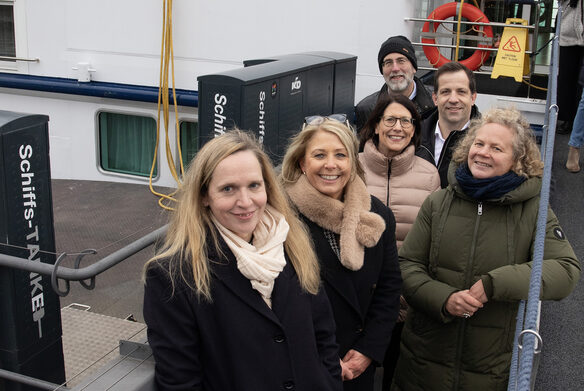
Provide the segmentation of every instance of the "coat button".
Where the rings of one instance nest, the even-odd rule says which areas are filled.
[[[363,327],[361,325],[357,325],[355,329],[355,333],[357,334],[361,334],[363,331]]]
[[[373,284],[371,287],[371,293],[374,293],[376,288],[376,284]]]
[[[283,383],[283,385],[284,389],[288,390],[292,390],[296,387],[295,386],[293,381],[287,381]]]
[[[274,337],[274,341],[277,343],[281,343],[285,341],[285,337],[282,335],[277,335]]]

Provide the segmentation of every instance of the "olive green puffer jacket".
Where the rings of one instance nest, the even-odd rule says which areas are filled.
[[[400,358],[396,369],[393,390],[506,390],[519,300],[527,299],[541,183],[541,178],[531,178],[499,199],[479,202],[467,196],[459,189],[452,167],[449,173],[450,186],[430,195],[422,206],[420,212],[399,253],[404,295],[410,307],[402,337]],[[579,279],[580,265],[552,210],[548,209],[542,280],[542,299],[559,300],[570,294]],[[451,293],[470,288],[479,278],[483,280],[488,302],[470,318],[453,317],[443,309]]]

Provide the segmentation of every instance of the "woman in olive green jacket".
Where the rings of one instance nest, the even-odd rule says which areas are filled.
[[[422,206],[419,214],[400,251],[400,264],[404,282],[403,291],[410,308],[402,337],[401,353],[392,390],[507,390],[518,302],[527,298],[543,168],[536,145],[526,120],[515,109],[494,109],[472,124],[467,135],[456,150],[449,172],[449,187],[429,196]],[[570,294],[579,279],[580,265],[552,210],[548,210],[542,279],[542,299],[559,300]]]

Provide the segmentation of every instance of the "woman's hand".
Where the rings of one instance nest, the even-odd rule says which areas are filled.
[[[339,358],[342,371],[341,377],[342,375],[342,381],[352,380],[353,379],[353,375],[349,368],[348,369],[348,365],[344,363],[342,359],[340,359]]]
[[[448,299],[446,303],[445,308],[447,312],[454,316],[463,317],[467,318],[473,315],[478,309],[483,307],[483,303],[476,298],[471,294],[469,290],[464,290],[453,293]],[[482,282],[481,285],[482,288]],[[484,295],[484,289],[483,292]]]
[[[351,349],[346,354],[341,363],[343,373],[342,374],[342,381],[356,379],[360,374],[364,372],[371,363],[372,360],[370,358],[355,350]],[[345,377],[345,367],[351,374]]]
[[[482,280],[479,279],[474,285],[470,288],[469,293],[483,304],[487,302],[489,300],[488,299],[485,292],[484,287]]]

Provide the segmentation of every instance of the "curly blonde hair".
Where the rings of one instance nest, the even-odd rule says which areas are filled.
[[[288,199],[277,177],[269,158],[251,134],[235,129],[209,141],[200,149],[184,176],[184,180],[177,193],[178,205],[171,218],[168,231],[163,244],[155,256],[147,262],[144,268],[144,279],[149,266],[158,261],[167,261],[173,289],[180,280],[196,292],[198,297],[211,301],[211,273],[207,251],[209,244],[220,250],[216,230],[212,221],[210,209],[204,206],[203,202],[216,167],[222,160],[240,151],[251,151],[256,157],[261,167],[269,205],[282,214],[289,225],[289,230],[284,246],[291,263],[297,274],[301,286],[304,291],[314,294],[318,292],[320,285],[319,263],[313,249],[311,240],[305,227],[289,204]],[[207,243],[208,233],[212,243]]]
[[[501,125],[514,132],[513,145],[513,157],[514,163],[511,169],[516,174],[527,178],[534,177],[541,177],[543,174],[543,162],[541,161],[540,152],[533,133],[528,122],[522,114],[516,108],[493,108],[482,115],[482,117],[472,121],[467,133],[455,149],[452,159],[455,163],[460,164],[467,162],[470,149],[475,139],[477,131],[486,124],[493,123]]]

